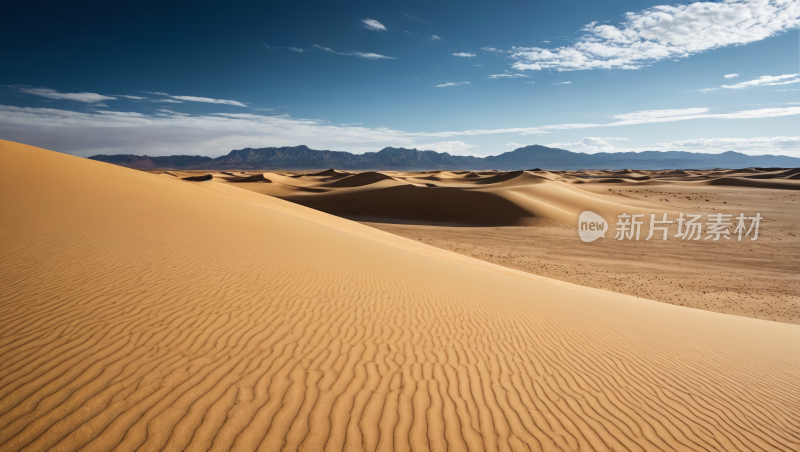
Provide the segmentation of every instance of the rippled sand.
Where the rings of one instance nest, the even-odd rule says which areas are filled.
[[[0,450],[398,450],[797,450],[800,446],[800,327],[690,309],[547,279],[445,251],[222,182],[188,182],[0,141]]]

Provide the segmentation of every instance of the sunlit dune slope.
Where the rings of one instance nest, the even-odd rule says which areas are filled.
[[[797,326],[693,310],[535,277],[429,247],[216,180],[188,182],[0,141],[0,450],[422,450],[759,450],[786,451],[800,448],[800,370]]]

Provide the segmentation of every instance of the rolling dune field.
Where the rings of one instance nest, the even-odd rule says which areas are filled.
[[[382,230],[460,254],[531,273],[581,285],[703,310],[796,324],[800,322],[800,169],[748,168],[735,170],[595,171],[430,171],[426,172],[368,171],[357,173],[329,170],[318,172],[157,172],[167,177],[218,182],[277,197],[366,224]],[[649,221],[645,220],[640,241],[614,240],[616,215],[623,213],[666,214],[673,220],[680,214],[701,214],[704,222],[709,214],[752,215],[758,212],[763,217],[758,240],[683,240],[676,238],[677,224],[669,225],[670,240],[645,241]],[[610,226],[606,239],[584,244],[577,238],[576,218],[583,209],[602,214]]]
[[[605,213],[632,206],[656,210],[650,201],[597,193],[551,180],[566,177],[539,172],[510,174],[321,174],[214,174],[146,173],[0,140],[0,451],[88,450],[441,451],[799,450],[800,438],[800,326],[692,309],[559,281],[487,262],[395,235],[298,204],[299,198],[345,210],[349,204],[367,202],[373,215],[390,215],[370,191],[380,189],[399,197],[449,196],[464,206],[484,205],[493,212],[491,221],[468,211],[456,219],[432,209],[418,214],[432,220],[522,225],[560,222],[589,201]],[[460,190],[461,180],[474,180],[475,190]],[[793,180],[770,180],[770,184],[794,184]]]

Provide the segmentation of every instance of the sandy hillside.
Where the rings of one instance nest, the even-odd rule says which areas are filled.
[[[195,181],[213,181],[280,198],[357,221],[379,229],[457,253],[531,273],[591,287],[711,311],[796,324],[800,321],[800,169],[748,168],[735,170],[603,171],[511,171],[349,172],[330,170],[314,172],[156,172],[167,177]],[[677,224],[670,225],[670,241],[645,241],[650,213],[675,219],[681,214],[700,214],[705,222],[708,214],[753,215],[758,211],[763,218],[758,240],[683,241],[675,238]],[[586,209],[602,214],[611,227],[606,239],[587,244],[578,240],[576,216]],[[646,217],[640,241],[615,241],[615,220],[619,213],[642,213]]]
[[[555,281],[441,250],[211,178],[193,183],[168,174],[155,175],[0,141],[0,376],[0,450],[434,450],[760,450],[783,451],[800,449],[800,330],[797,326],[701,311]],[[374,182],[389,185],[408,182],[393,178]]]

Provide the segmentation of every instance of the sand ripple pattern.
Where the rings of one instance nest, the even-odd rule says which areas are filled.
[[[2,169],[0,273],[0,451],[90,450],[415,451],[791,451],[800,450],[800,372],[797,327],[670,306],[624,296],[543,283],[464,266],[373,241],[190,184],[60,155],[36,154],[58,185],[46,188],[14,166],[34,164],[22,158]]]

